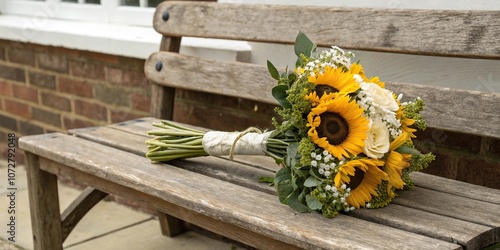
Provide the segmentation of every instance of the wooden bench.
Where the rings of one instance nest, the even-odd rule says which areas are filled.
[[[292,44],[300,29],[321,46],[337,45],[343,48],[393,52],[478,58],[500,59],[498,13],[486,11],[443,11],[348,9],[313,7],[226,4],[193,2],[165,2],[158,6],[154,19],[154,28],[163,35],[160,51],[150,56],[145,65],[145,73],[152,83],[152,117],[133,120],[107,126],[70,130],[69,135],[58,133],[22,137],[19,142],[27,157],[30,201],[35,249],[62,249],[61,244],[84,214],[105,196],[111,194],[138,201],[158,211],[163,233],[172,236],[182,232],[184,221],[259,249],[479,249],[500,242],[500,190],[493,189],[420,173],[412,174],[417,187],[410,191],[402,191],[387,208],[358,210],[328,220],[318,213],[298,214],[278,201],[273,187],[257,182],[259,176],[272,176],[278,168],[272,160],[264,157],[236,157],[235,161],[216,157],[205,157],[173,161],[166,164],[153,164],[144,157],[146,134],[154,120],[172,118],[175,90],[179,88],[221,94],[276,104],[270,93],[275,82],[269,75],[265,66],[234,62],[221,62],[185,56],[178,53],[182,36],[215,38],[284,44]],[[421,96],[428,104],[424,115],[431,127],[489,137],[500,138],[500,124],[500,94],[442,88],[403,83],[388,83],[387,88],[411,98]],[[57,193],[57,176],[64,176],[90,186],[61,215]]]

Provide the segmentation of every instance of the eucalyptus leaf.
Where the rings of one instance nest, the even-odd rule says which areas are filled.
[[[274,180],[275,185],[276,185],[280,182],[286,180],[290,180],[291,178],[291,170],[289,168],[283,167],[285,168],[282,168],[278,171],[277,171],[275,175]]]
[[[311,176],[305,180],[304,185],[306,187],[315,187],[322,183],[323,182],[317,179],[313,176]]]
[[[287,148],[287,153],[288,157],[293,158],[297,158],[297,155],[299,143],[290,143]]]
[[[288,90],[288,86],[284,85],[278,85],[272,88],[272,94],[274,98],[278,101],[283,108],[291,108],[292,106],[290,102],[285,98],[287,98],[287,94],[286,91]]]
[[[315,197],[309,194],[307,195],[306,196],[306,202],[308,207],[312,210],[318,210],[322,209],[322,203]]]
[[[294,190],[291,180],[285,180],[278,182],[278,184],[276,186],[277,191],[280,202],[284,204],[288,204],[287,202],[288,198],[290,195]]]
[[[299,58],[301,54],[302,54],[308,57],[310,57],[312,52],[314,48],[314,44],[303,32],[299,32],[299,33],[296,38],[295,43],[294,49],[295,53]]]
[[[268,60],[267,61],[267,66],[271,76],[276,80],[280,80],[280,75],[278,71],[274,65]]]
[[[394,151],[405,154],[420,155],[421,153],[417,150],[414,148],[406,146],[401,146],[399,147]]]
[[[301,191],[297,189],[298,190],[293,191],[286,200],[286,204],[296,211],[299,212],[303,213],[304,212],[309,212],[311,211],[308,206],[301,202],[300,203],[299,197],[301,193]]]

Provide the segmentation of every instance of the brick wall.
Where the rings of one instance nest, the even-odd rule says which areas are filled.
[[[0,40],[0,138],[6,138],[6,133],[15,132],[18,136],[54,132],[65,132],[69,129],[108,124],[145,116],[149,116],[150,96],[150,87],[143,73],[144,60],[56,47]],[[198,92],[178,91],[176,101],[176,109],[174,120],[220,130],[242,130],[250,124],[266,128],[271,127],[270,117],[274,115],[273,106],[235,98],[228,98]],[[0,145],[0,157],[6,158],[6,142]],[[20,154],[18,161],[24,159]]]
[[[150,91],[149,85],[143,74],[143,60],[47,46],[0,40],[0,136],[6,139],[6,133],[16,132],[17,136],[36,134],[58,131],[63,132],[73,128],[101,125],[139,117],[148,116]],[[6,143],[0,145],[0,150],[5,158]],[[22,157],[17,157],[20,162]]]
[[[63,132],[73,128],[107,124],[149,115],[150,95],[150,87],[143,73],[144,60],[61,48],[0,40],[0,138],[7,138],[7,133],[16,132],[18,136],[58,131]],[[437,157],[436,161],[428,168],[426,172],[450,178],[500,189],[500,144],[500,140],[431,129],[426,131],[418,134],[418,146],[424,151],[433,151]],[[275,115],[273,105],[259,103],[242,99],[190,91],[177,91],[176,96],[174,120],[213,129],[231,131],[242,130],[250,126],[256,126],[262,128],[271,128],[271,117]],[[6,158],[6,142],[0,145],[0,157]]]

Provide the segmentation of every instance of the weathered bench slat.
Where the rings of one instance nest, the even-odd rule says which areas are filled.
[[[417,232],[427,236],[445,240],[453,239],[456,242],[471,249],[480,248],[488,245],[494,242],[495,237],[493,228],[462,220],[446,216],[437,215],[417,209],[390,204],[389,208],[374,210],[357,210],[352,215],[356,217],[413,232]],[[271,176],[271,172],[258,172],[258,170],[250,169],[246,166],[228,162],[214,157],[205,157],[179,161],[175,161],[170,164],[195,172],[271,194],[275,194],[274,188],[260,184],[256,181],[259,176],[267,175]],[[72,130],[71,133],[80,137],[104,143],[117,142],[121,143],[112,146],[117,148],[121,148],[126,144],[140,144],[144,139],[144,135],[134,133],[138,131],[145,131],[148,127],[147,123],[130,121],[128,124],[117,124],[106,127],[100,127],[96,129],[84,129]],[[142,148],[137,149],[141,155],[146,151],[141,144]],[[117,131],[109,127],[120,129],[124,129],[124,131]],[[467,203],[469,199],[463,198],[462,202]],[[274,164],[271,159],[266,164]],[[129,128],[134,134],[126,132]],[[430,205],[431,203],[427,201],[422,202]],[[467,231],[461,230],[468,227]],[[470,213],[474,213],[474,211],[466,211]],[[419,218],[409,220],[407,218]]]
[[[495,228],[495,238],[496,240],[500,239],[500,211],[497,204],[471,199],[463,198],[447,193],[442,193],[437,191],[416,187],[415,187],[413,192],[399,192],[399,199],[395,199],[393,203],[419,209],[437,214],[445,215],[455,218],[473,222]],[[467,188],[462,190],[467,193]]]
[[[386,249],[419,248],[460,249],[457,245],[346,216],[339,216],[332,220],[327,220],[318,214],[301,214],[299,219],[288,207],[281,205],[275,196],[236,185],[164,164],[150,164],[148,159],[76,137],[59,134],[48,134],[40,136],[23,137],[20,144],[23,149],[45,157],[101,179],[132,188],[142,193],[157,197],[182,207],[187,207],[203,215],[233,224],[244,229],[259,233],[265,236],[308,249],[317,248],[382,248]],[[104,165],[107,171],[101,170]],[[143,199],[138,195],[138,200]]]
[[[248,99],[277,104],[276,100],[270,94],[272,89],[276,84],[275,80],[271,78],[265,66],[247,64],[235,62],[222,62],[207,60],[166,52],[156,52],[147,61],[145,67],[146,76],[156,82],[172,87],[243,97]],[[500,138],[500,126],[494,126],[500,123],[500,93],[486,93],[474,91],[401,83],[387,83],[387,88],[397,93],[404,93],[404,100],[413,99],[419,96],[426,101],[426,107],[423,114],[430,127],[437,127],[443,129]],[[163,67],[161,71],[156,71],[155,66],[158,61],[170,67]],[[222,83],[228,88],[215,87]],[[479,121],[471,125],[471,120]]]
[[[489,58],[500,58],[500,45],[497,41],[500,36],[500,23],[495,24],[488,20],[500,20],[499,11],[464,11],[375,9],[361,8],[345,8],[302,6],[252,5],[226,4],[166,2],[158,6],[155,13],[154,26],[159,33],[173,37],[187,36],[283,43],[293,44],[298,29],[306,32],[311,39],[321,45],[327,46],[336,45],[344,48],[353,49],[421,54],[448,55]],[[169,18],[166,22],[162,17],[165,11],[169,12]]]
[[[436,176],[418,172],[412,174],[412,179],[415,181],[416,185],[424,188],[434,190],[445,193],[448,193],[473,199],[479,200],[496,204],[500,204],[500,190],[496,189],[489,188],[468,183],[454,180],[437,176]]]
[[[494,243],[495,236],[495,232],[494,228],[446,216],[439,215],[420,210],[393,204],[384,208],[367,210],[367,209],[356,210],[350,213],[354,217],[378,223],[413,232],[417,232],[420,234],[435,238],[460,244],[467,249],[480,249]]]
[[[177,87],[182,86],[183,89],[189,89],[231,96],[237,96],[262,102],[277,104],[276,100],[270,95],[272,87],[276,84],[274,79],[270,75],[265,67],[258,65],[235,62],[223,62],[224,67],[220,67],[222,62],[217,62],[210,60],[198,60],[198,58],[166,52],[156,52],[150,56],[145,65],[145,73],[148,78],[162,85],[166,85],[170,87]],[[162,67],[161,71],[156,71],[156,65],[159,61],[166,67]]]

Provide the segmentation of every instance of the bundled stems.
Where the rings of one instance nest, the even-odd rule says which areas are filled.
[[[161,123],[153,123],[153,126],[160,129],[149,131],[147,134],[157,136],[154,138],[146,141],[148,150],[146,157],[153,161],[159,162],[172,160],[180,158],[186,158],[202,156],[206,156],[208,155],[203,148],[202,141],[205,132],[186,127],[167,121],[161,121]]]
[[[205,150],[202,142],[205,132],[179,125],[169,121],[161,121],[161,122],[151,124],[158,129],[149,131],[147,135],[153,135],[155,137],[146,141],[148,152],[146,153],[146,157],[155,162],[164,162],[181,158],[187,158],[210,155]],[[289,144],[293,139],[288,138],[281,133],[274,131],[266,142],[266,149],[265,154],[277,160],[282,160],[286,155]]]

